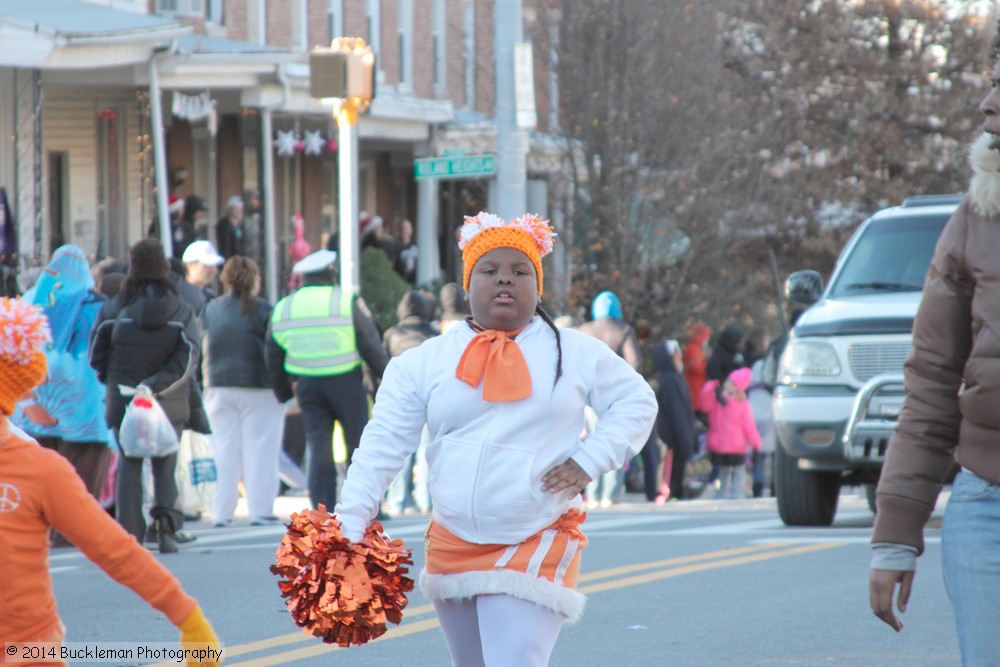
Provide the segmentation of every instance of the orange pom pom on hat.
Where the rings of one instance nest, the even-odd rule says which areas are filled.
[[[43,346],[52,340],[47,318],[39,307],[14,299],[3,297],[0,301],[0,415],[7,417],[11,416],[18,401],[44,380],[47,370],[47,364]]]
[[[511,248],[521,251],[530,259],[536,271],[539,297],[543,290],[543,275],[541,259],[552,250],[555,233],[546,220],[535,214],[526,214],[506,222],[498,216],[485,212],[480,212],[477,216],[465,216],[465,222],[460,232],[459,246],[461,250],[464,267],[463,278],[463,287],[468,293],[472,269],[477,262],[485,253],[498,248]]]

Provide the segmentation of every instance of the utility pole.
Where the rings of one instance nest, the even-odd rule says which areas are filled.
[[[339,236],[338,258],[340,269],[340,284],[346,291],[360,293],[359,244],[358,217],[359,213],[358,156],[358,115],[369,107],[375,92],[375,54],[362,38],[340,37],[333,40],[329,49],[314,49],[310,54],[310,86],[312,96],[321,98],[323,102],[332,104],[338,126]]]
[[[497,147],[496,213],[506,220],[526,213],[527,199],[526,192],[528,135],[517,123],[515,79],[515,45],[521,42],[523,33],[521,0],[495,0],[494,6],[495,42],[495,59]]]

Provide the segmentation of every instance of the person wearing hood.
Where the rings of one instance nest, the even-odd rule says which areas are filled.
[[[105,386],[105,416],[118,438],[129,398],[120,392],[120,387],[135,388],[141,384],[150,387],[178,435],[190,417],[190,380],[200,358],[200,328],[193,310],[180,296],[177,285],[168,276],[170,268],[159,240],[145,237],[129,249],[129,268],[123,288],[116,298],[103,304],[90,333],[89,362]],[[156,525],[160,553],[177,552],[176,534],[183,525],[183,514],[176,509],[178,493],[175,476],[177,452],[163,457],[152,457],[154,503],[150,513]],[[142,458],[126,456],[119,456],[116,502],[117,518],[124,528],[141,542],[147,529],[143,511]]]
[[[740,368],[731,372],[725,381],[709,380],[702,389],[702,406],[708,416],[707,449],[714,465],[718,466],[721,483],[718,498],[741,499],[746,496],[746,458],[749,450],[760,451],[761,441],[746,394],[752,380],[752,371],[747,368]]]
[[[104,414],[104,390],[95,371],[88,364],[89,333],[105,300],[104,296],[96,292],[88,261],[82,249],[71,244],[57,248],[35,285],[23,297],[24,302],[41,307],[51,327],[52,341],[45,349],[48,372],[45,382],[34,388],[30,400],[20,403],[10,420],[44,447],[55,450],[71,462],[90,493],[100,499],[112,457],[109,441],[109,429]],[[54,534],[53,545],[66,545],[61,537]]]
[[[957,462],[962,467],[953,481],[941,532],[941,562],[948,595],[952,605],[963,665],[1000,665],[1000,640],[995,630],[1000,624],[1000,561],[997,556],[1000,545],[1000,412],[997,408],[1000,311],[1000,135],[1000,33],[993,39],[991,87],[978,107],[984,116],[983,131],[969,153],[973,174],[968,192],[946,225],[936,246],[912,330],[912,345],[904,367],[906,397],[884,462],[876,494],[877,511],[871,540],[873,552],[869,585],[870,607],[877,617],[899,632],[903,626],[892,610],[895,595],[898,611],[905,612],[914,581],[917,558],[924,550],[923,527],[930,517],[939,494]]]
[[[383,334],[383,344],[390,359],[396,357],[438,335],[438,330],[429,322],[434,310],[433,300],[418,291],[410,290],[402,298],[397,308],[398,323]],[[427,486],[426,447],[430,440],[430,435],[425,426],[417,451],[408,457],[402,469],[390,485],[387,496],[387,511],[390,515],[415,510],[426,513],[431,508]]]
[[[687,383],[681,373],[683,366],[682,357],[683,353],[678,341],[670,339],[655,347],[652,353],[652,360],[659,374],[658,380],[657,399],[659,409],[656,425],[657,435],[667,445],[669,454],[665,465],[660,493],[655,499],[656,504],[664,504],[670,497],[680,500],[685,498],[684,478],[687,463],[694,452],[696,433],[692,402]]]
[[[635,370],[640,371],[642,358],[634,328],[623,321],[623,314],[621,304],[616,294],[610,291],[603,291],[594,298],[591,309],[592,320],[581,325],[577,330],[602,341]],[[609,507],[620,498],[624,490],[624,472],[619,468],[610,471],[598,478],[591,481],[586,490],[588,507]]]
[[[718,380],[721,384],[735,370],[745,366],[742,350],[744,335],[743,331],[736,326],[730,325],[725,327],[719,336],[706,365],[706,380]]]
[[[693,408],[696,414],[701,411],[700,402],[701,390],[706,381],[706,369],[707,361],[706,350],[712,331],[711,327],[701,322],[697,322],[691,327],[688,340],[683,351],[683,374],[688,386],[692,400]]]

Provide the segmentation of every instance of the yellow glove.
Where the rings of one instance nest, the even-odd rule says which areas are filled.
[[[184,648],[195,650],[210,649],[215,652],[207,655],[205,660],[201,661],[191,657],[187,661],[188,666],[200,667],[218,664],[221,654],[218,638],[211,625],[201,611],[200,606],[196,606],[192,612],[178,626],[181,633],[180,640],[181,644],[195,644]]]

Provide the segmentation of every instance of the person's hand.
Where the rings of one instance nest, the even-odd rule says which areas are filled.
[[[903,624],[893,613],[893,597],[897,583],[899,587],[897,605],[899,613],[905,613],[915,573],[914,571],[876,569],[872,568],[870,572],[870,606],[876,616],[891,627],[897,632],[901,631]]]
[[[186,647],[194,650],[198,650],[210,648],[215,651],[215,655],[219,656],[220,647],[218,638],[209,622],[204,616],[199,606],[196,606],[192,612],[179,625],[180,633],[180,640],[182,644],[195,644],[199,646]],[[200,661],[189,658],[186,663],[190,666],[205,667],[218,664],[218,660],[212,659]]]
[[[36,396],[33,392],[29,392],[23,400],[22,407],[25,416],[34,423],[41,426],[53,426],[58,424],[58,420],[54,417],[43,407],[36,402]]]
[[[549,470],[542,478],[543,484],[542,490],[554,494],[568,489],[572,490],[574,495],[582,492],[591,479],[578,463],[572,459],[568,459],[567,461]]]

